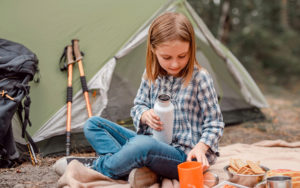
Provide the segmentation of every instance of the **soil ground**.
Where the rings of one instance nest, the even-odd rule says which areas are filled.
[[[267,119],[257,122],[247,122],[232,126],[229,126],[225,128],[223,137],[220,142],[221,146],[237,143],[246,143],[251,144],[263,140],[269,140],[282,139],[291,142],[300,140],[300,86],[295,86],[292,88],[286,89],[276,86],[272,86],[267,88],[260,85],[270,107],[262,110]],[[39,158],[39,165],[33,166],[30,162],[26,162],[16,168],[4,169],[0,169],[0,187],[5,188],[5,187],[24,188],[41,188],[39,187],[48,188],[57,187],[57,183],[59,176],[55,173],[51,167],[58,158]],[[81,155],[86,156],[95,155],[92,153],[87,153],[85,154],[72,154],[77,156]]]

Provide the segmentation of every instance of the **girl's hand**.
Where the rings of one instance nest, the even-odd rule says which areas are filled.
[[[162,125],[162,121],[161,123],[159,116],[156,115],[153,109],[150,109],[144,112],[143,113],[141,117],[141,123],[146,124],[150,127],[157,131],[161,131],[163,129]]]
[[[209,163],[207,159],[205,154],[206,152],[209,148],[210,147],[205,144],[201,142],[200,142],[188,153],[187,160],[188,161],[192,161],[193,158],[196,158],[197,161],[202,163],[203,171],[207,170],[209,167]]]

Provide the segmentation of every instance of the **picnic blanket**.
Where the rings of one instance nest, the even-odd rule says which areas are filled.
[[[253,144],[236,144],[220,147],[220,152],[221,156],[217,160],[216,164],[210,167],[210,171],[218,175],[221,182],[228,178],[223,169],[229,162],[230,158],[238,158],[244,160],[260,161],[261,164],[271,169],[283,169],[300,170],[300,142],[289,143],[282,140],[266,140]],[[125,181],[111,179],[93,170],[83,166],[80,162],[73,160],[67,167],[67,169],[58,181],[58,186],[64,188],[73,187],[71,188],[83,187],[90,188],[94,187],[121,188],[130,187],[129,183]],[[156,184],[151,187],[179,187],[179,182],[176,180],[163,179],[162,185]]]

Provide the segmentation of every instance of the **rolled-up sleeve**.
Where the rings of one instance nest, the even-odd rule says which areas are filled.
[[[149,82],[142,77],[142,80],[136,96],[134,100],[134,105],[131,110],[131,116],[133,120],[134,125],[136,129],[137,133],[144,132],[145,129],[146,131],[147,125],[141,124],[140,121],[141,117],[143,113],[151,108],[150,101],[150,93],[149,95],[150,89]]]
[[[198,95],[198,100],[201,100],[200,104],[201,110],[203,114],[202,133],[202,135],[199,141],[204,143],[209,146],[212,150],[212,151],[217,152],[218,143],[223,133],[224,125],[223,119],[219,104],[218,103],[217,95],[215,89],[213,85],[213,81],[211,77],[207,71],[203,76],[200,83],[200,89]]]

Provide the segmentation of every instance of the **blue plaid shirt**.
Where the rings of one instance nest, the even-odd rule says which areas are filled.
[[[174,106],[174,119],[173,136],[171,145],[180,149],[187,154],[198,142],[202,142],[209,146],[212,151],[210,153],[214,154],[218,152],[218,142],[223,133],[224,124],[223,119],[218,102],[217,95],[213,85],[213,80],[207,71],[203,68],[199,69],[195,66],[192,79],[186,88],[183,84],[184,80],[180,77],[166,76],[159,77],[155,80],[155,84],[151,83],[143,77],[141,84],[134,101],[134,105],[131,111],[131,115],[138,134],[152,134],[152,128],[146,125],[140,123],[140,120],[142,113],[154,107],[154,104],[157,98],[161,94],[167,94],[171,97],[171,101]]]

